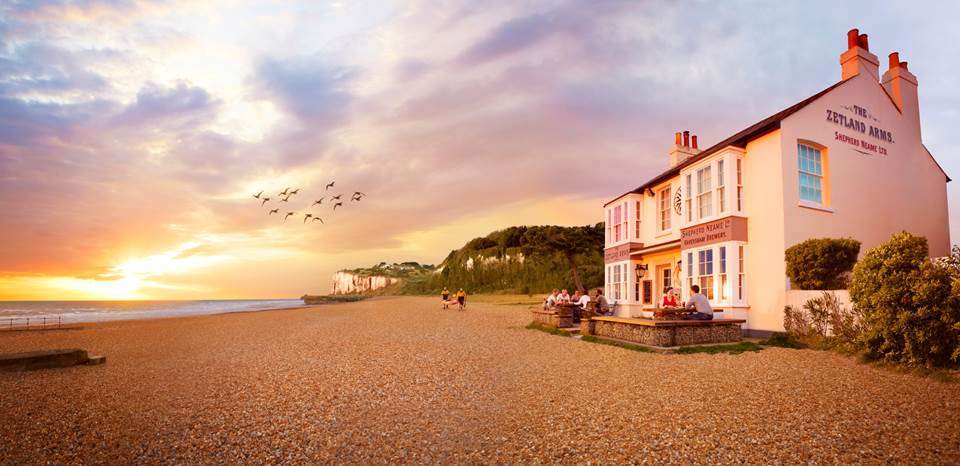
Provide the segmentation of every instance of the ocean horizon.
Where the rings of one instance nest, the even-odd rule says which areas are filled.
[[[0,301],[0,323],[7,322],[11,318],[59,318],[64,323],[98,322],[124,320],[152,319],[252,311],[280,308],[300,307],[304,305],[300,299],[214,299],[204,300],[77,300]]]

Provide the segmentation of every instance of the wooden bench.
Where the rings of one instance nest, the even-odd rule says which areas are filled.
[[[688,345],[738,342],[742,340],[741,324],[747,322],[742,319],[684,320],[661,320],[597,316],[581,323],[581,334],[605,337],[658,347],[668,347]]]

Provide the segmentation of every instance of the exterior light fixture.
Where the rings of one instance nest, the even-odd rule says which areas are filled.
[[[643,277],[644,277],[648,269],[648,265],[646,264],[637,264],[635,267],[636,278],[638,283]]]

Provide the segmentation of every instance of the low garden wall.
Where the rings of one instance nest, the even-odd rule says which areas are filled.
[[[614,317],[593,317],[589,323],[590,333],[597,336],[632,342],[650,346],[665,347],[689,345],[738,342],[742,340],[741,324],[746,322],[741,319],[717,319],[710,321],[658,321],[642,319],[629,319]]]

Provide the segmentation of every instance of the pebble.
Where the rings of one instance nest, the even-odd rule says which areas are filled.
[[[0,375],[0,463],[40,463],[515,463],[873,463],[960,464],[960,386],[859,364],[852,358],[828,352],[772,348],[738,355],[673,355],[640,353],[522,329],[531,319],[526,306],[471,303],[467,312],[443,311],[434,298],[402,297],[291,310],[86,325],[82,330],[0,333],[0,353],[59,347],[80,347],[110,357],[107,365]]]

